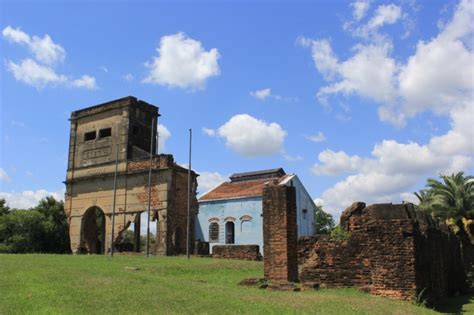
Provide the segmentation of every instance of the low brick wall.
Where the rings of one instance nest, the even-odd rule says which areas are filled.
[[[397,299],[410,300],[422,292],[425,298],[432,301],[464,291],[466,287],[466,275],[462,259],[460,242],[451,230],[435,222],[427,215],[415,212],[412,205],[406,204],[399,205],[383,204],[368,206],[359,204],[347,209],[341,217],[341,224],[349,233],[348,240],[334,240],[326,236],[320,236],[301,238],[298,243],[299,277],[302,282],[316,282],[322,287],[359,287],[373,294]]]
[[[261,260],[261,256],[258,245],[215,245],[212,249],[212,258],[229,259],[234,259],[247,260],[254,261]]]

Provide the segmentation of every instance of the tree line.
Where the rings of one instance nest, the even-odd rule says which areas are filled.
[[[34,207],[30,209],[13,209],[7,206],[5,199],[0,199],[0,253],[70,253],[69,236],[69,229],[67,219],[64,210],[64,203],[51,196],[43,199]]]
[[[59,201],[51,196],[43,199],[35,207],[28,209],[16,209],[8,207],[4,199],[0,199],[0,253],[70,253],[69,240],[69,229],[63,201]],[[433,217],[444,221],[459,230],[464,229],[474,240],[474,177],[459,172],[451,175],[440,175],[440,180],[428,179],[424,188],[415,194],[419,201],[418,210],[430,213]],[[321,206],[317,206],[315,213],[315,229],[317,234],[340,234],[340,228],[336,226],[332,215],[325,212]],[[120,243],[130,243],[133,236],[130,231],[126,231]]]

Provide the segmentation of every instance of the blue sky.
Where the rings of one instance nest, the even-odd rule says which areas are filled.
[[[47,194],[62,197],[66,170],[70,111],[130,95],[159,106],[162,115],[160,124],[162,151],[173,154],[179,163],[186,163],[188,128],[193,128],[193,168],[201,173],[199,191],[203,192],[227,178],[231,173],[279,167],[300,177],[311,195],[336,216],[353,201],[379,202],[413,200],[412,192],[422,188],[426,178],[462,170],[472,174],[474,162],[474,108],[473,1],[356,1],[290,1],[164,2],[121,2],[1,1],[1,42],[0,197],[5,197],[11,206],[30,207]]]

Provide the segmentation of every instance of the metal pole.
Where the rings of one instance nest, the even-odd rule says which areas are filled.
[[[153,146],[155,121],[155,117],[153,117],[152,122],[151,130],[150,143],[150,153],[149,166],[148,187],[148,206],[147,225],[146,246],[146,257],[149,257],[149,245],[150,223],[151,201],[151,182],[152,168]]]
[[[187,237],[186,244],[187,242],[186,251],[187,257],[189,260],[190,256],[190,203],[191,183],[191,159],[192,139],[192,129],[189,129],[189,157],[188,178],[187,199]]]
[[[113,258],[114,250],[114,235],[115,217],[116,197],[116,190],[117,180],[118,166],[119,150],[119,146],[117,143],[116,148],[116,152],[115,171],[113,189],[114,193],[113,194],[113,200],[112,215],[111,222],[112,226],[111,229],[110,250],[110,257]]]

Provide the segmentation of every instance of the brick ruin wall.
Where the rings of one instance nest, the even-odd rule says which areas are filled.
[[[263,192],[264,247],[264,276],[268,281],[276,283],[298,281],[309,286],[330,287],[356,287],[373,294],[396,299],[408,300],[418,298],[434,301],[467,290],[466,269],[472,265],[474,254],[473,247],[468,238],[462,238],[445,225],[433,220],[428,214],[415,211],[413,204],[377,204],[366,207],[365,203],[357,202],[343,212],[341,216],[341,227],[347,235],[338,240],[326,235],[300,238],[296,247],[296,221],[292,218],[297,214],[291,187],[284,187],[277,185],[267,185]]]
[[[279,282],[294,282],[298,279],[297,241],[296,196],[295,188],[284,185],[278,185],[273,183],[265,186],[263,190],[263,201],[262,201],[264,245],[264,278]]]
[[[462,246],[459,240],[446,226],[440,225],[428,216],[414,211],[413,205],[409,204],[394,205],[390,204],[379,204],[366,207],[364,203],[355,203],[341,215],[341,227],[349,233],[347,240],[334,240],[327,236],[318,236],[301,238],[298,243],[299,277],[301,282],[317,283],[322,287],[357,287],[376,295],[405,300],[413,299],[421,293],[429,301],[435,300],[466,290],[466,276],[461,253]]]
[[[213,248],[212,258],[229,259],[236,259],[243,260],[256,261],[261,260],[260,250],[258,245],[214,245]]]

